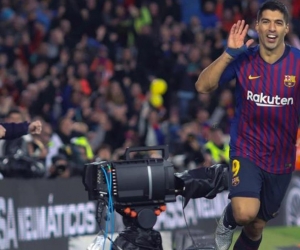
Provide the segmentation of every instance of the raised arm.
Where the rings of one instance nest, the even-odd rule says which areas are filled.
[[[18,123],[1,123],[0,126],[0,139],[7,139],[9,140],[18,138],[29,133],[30,134],[40,134],[42,130],[42,125],[40,121],[34,121],[30,123],[26,122]]]
[[[203,93],[208,93],[214,90],[218,87],[219,81],[222,75],[227,66],[239,55],[246,51],[249,46],[253,43],[253,39],[248,40],[245,45],[244,40],[248,30],[248,25],[245,25],[245,21],[242,20],[233,25],[230,31],[227,44],[228,46],[224,53],[211,64],[201,72],[195,85],[198,92]]]
[[[196,85],[196,90],[201,93],[208,93],[213,91],[218,87],[219,81],[223,72],[233,59],[230,55],[225,52],[206,68],[201,72],[195,85]]]

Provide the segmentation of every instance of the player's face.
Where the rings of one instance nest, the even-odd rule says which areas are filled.
[[[289,28],[287,24],[284,19],[284,15],[279,11],[276,11],[266,10],[262,12],[262,15],[260,19],[256,24],[256,29],[258,33],[259,37],[259,41],[262,46],[266,49],[272,51],[274,50],[283,44],[285,35],[288,33]]]

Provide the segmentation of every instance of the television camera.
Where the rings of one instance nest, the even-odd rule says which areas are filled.
[[[113,213],[114,210],[122,216],[125,229],[116,239],[113,243],[113,249],[117,250],[122,249],[142,250],[143,249],[153,249],[162,250],[162,240],[159,232],[153,230],[158,215],[162,212],[166,210],[166,203],[172,202],[176,202],[176,196],[180,195],[185,198],[184,208],[191,199],[204,197],[210,199],[214,198],[217,194],[228,188],[228,182],[227,165],[219,164],[214,165],[208,168],[200,168],[179,173],[175,173],[172,162],[168,161],[169,156],[168,145],[163,146],[143,147],[137,147],[127,148],[125,152],[125,160],[115,161],[103,161],[86,164],[84,168],[83,183],[88,194],[89,200],[94,200],[98,201],[96,218],[99,224],[101,223],[102,213],[107,206],[108,213]],[[137,159],[132,159],[129,154],[133,153],[135,154],[141,151],[145,152],[162,151],[162,158],[144,157]],[[213,248],[196,248],[198,247],[188,249],[215,249]]]

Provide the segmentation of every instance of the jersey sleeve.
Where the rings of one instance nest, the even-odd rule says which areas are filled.
[[[5,136],[4,136],[0,139],[7,139],[9,140],[18,138],[24,135],[28,134],[29,123],[27,122],[24,122],[20,123],[1,123],[1,124],[6,130]]]
[[[236,73],[235,68],[236,60],[235,60],[229,64],[224,71],[221,76],[219,81],[219,85],[223,85],[227,83],[228,83],[235,78],[236,78]]]

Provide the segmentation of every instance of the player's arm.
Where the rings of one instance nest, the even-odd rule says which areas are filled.
[[[221,77],[223,73],[229,64],[233,61],[233,57],[232,57],[228,54],[225,52],[211,64],[201,72],[195,85],[196,86],[196,90],[201,93],[208,93],[216,89],[217,88]]]
[[[245,52],[249,46],[253,43],[253,39],[249,40],[245,43],[244,42],[248,29],[248,25],[245,25],[245,21],[242,20],[233,25],[230,31],[227,44],[228,46],[224,53],[210,65],[202,71],[198,78],[195,85],[198,92],[205,93],[211,92],[217,88],[222,75],[229,64],[237,57],[241,54]]]

